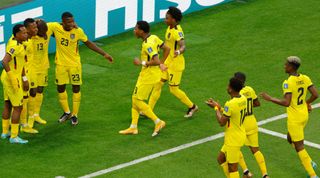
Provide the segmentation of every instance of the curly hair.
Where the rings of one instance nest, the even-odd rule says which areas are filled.
[[[182,19],[183,18],[181,10],[176,7],[171,6],[167,12],[167,13],[171,15],[173,19],[174,18],[177,22],[180,22]]]

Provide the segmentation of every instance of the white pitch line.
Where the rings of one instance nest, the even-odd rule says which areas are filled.
[[[198,140],[185,144],[179,146],[160,152],[144,157],[125,163],[120,164],[109,168],[105,169],[89,174],[79,177],[80,178],[90,178],[99,176],[105,174],[127,167],[146,161],[170,154],[176,152],[192,147],[198,145],[211,141],[221,138],[224,136],[224,132],[222,132],[217,134]],[[287,117],[287,114],[280,114],[282,115],[275,116],[258,122],[258,126],[259,126],[278,120],[282,119]],[[320,102],[311,106],[314,108],[319,108],[320,106]]]
[[[266,134],[281,138],[286,139],[287,139],[287,135],[277,132],[262,128],[259,128],[259,131]],[[320,144],[315,143],[308,141],[305,140],[304,143],[305,145],[318,149],[320,149]]]

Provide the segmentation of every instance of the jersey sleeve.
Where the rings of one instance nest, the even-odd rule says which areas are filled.
[[[8,45],[6,49],[6,54],[7,52],[10,56],[14,57],[16,52],[16,48],[14,46],[10,45]]]
[[[283,83],[282,87],[283,89],[283,94],[290,93],[292,93],[292,89],[291,86],[287,80],[286,79]]]
[[[79,34],[79,40],[81,40],[83,42],[87,42],[88,41],[88,37],[87,36],[83,30],[84,29],[79,28],[78,34],[79,32],[78,36]]]
[[[147,43],[145,50],[145,51],[148,55],[150,58],[151,60],[155,55],[159,55],[158,54],[157,50],[154,45],[148,44]]]
[[[305,76],[306,80],[305,79],[305,83],[307,87],[307,88],[311,87],[313,84],[311,80],[308,76]]]
[[[255,93],[254,89],[251,89],[252,97],[253,100],[256,100],[257,98],[256,91]]]
[[[231,117],[231,114],[232,108],[229,102],[226,102],[224,106],[223,113],[223,115],[230,117]]]
[[[175,37],[176,41],[179,41],[184,40],[184,34],[182,30],[176,30]]]
[[[56,28],[58,23],[56,22],[48,22],[47,24],[48,28],[48,32],[54,33],[54,32]]]

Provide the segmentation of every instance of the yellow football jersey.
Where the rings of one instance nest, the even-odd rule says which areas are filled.
[[[32,61],[34,60],[34,53],[33,46],[33,42],[32,38],[29,39],[23,42],[24,47],[25,46],[26,50],[26,54],[27,58],[26,56],[25,60],[26,63],[25,68],[27,74],[29,70],[30,70]]]
[[[223,114],[226,116],[230,117],[226,125],[225,132],[224,144],[228,146],[243,146],[245,142],[246,138],[246,133],[245,128],[243,124],[246,116],[247,103],[247,99],[242,95],[239,96],[241,97],[235,97],[225,103]]]
[[[48,23],[48,27],[53,33],[56,40],[56,47],[57,45],[55,63],[58,65],[76,67],[80,65],[81,65],[80,57],[79,52],[79,43],[80,41],[85,42],[88,40],[87,36],[84,32],[80,27],[72,29],[73,30],[69,31],[64,30],[62,24],[55,22],[51,22],[53,23]]]
[[[32,60],[30,65],[31,69],[35,71],[35,73],[41,73],[46,72],[46,71],[49,67],[48,49],[50,40],[50,35],[51,37],[52,33],[49,29],[47,32],[47,38],[36,36],[32,37],[33,45],[33,49],[34,53],[33,60]]]
[[[25,46],[17,41],[13,38],[10,38],[7,45],[6,49],[6,53],[10,55],[12,59],[9,63],[10,71],[13,71],[14,75],[20,79],[22,74],[22,71],[25,65],[26,54],[26,50]],[[8,80],[7,73],[4,69],[1,76],[2,83],[3,82],[5,82],[6,85],[11,86],[11,82]]]
[[[246,130],[247,134],[248,135],[249,135],[254,132],[257,132],[258,130],[256,119],[253,112],[253,102],[256,98],[257,100],[257,96],[253,88],[249,86],[245,86],[240,92],[240,94],[245,96],[247,99],[247,114],[244,122],[244,126]]]
[[[141,60],[144,61],[150,61],[155,55],[159,55],[160,48],[163,44],[163,42],[160,38],[155,35],[151,35],[146,39],[144,40],[142,44],[141,55]],[[142,66],[141,72],[140,72],[138,80],[139,84],[153,84],[160,81],[161,75],[161,71],[159,67],[160,66]]]
[[[181,54],[176,57],[174,57],[174,54],[176,50],[180,49],[180,47],[178,44],[179,41],[184,39],[184,34],[182,29],[180,25],[178,25],[173,28],[168,27],[165,36],[165,44],[171,49],[168,57],[165,62],[166,66],[171,70],[176,71],[183,71],[185,68],[185,60],[183,54]]]
[[[283,94],[290,93],[292,94],[291,102],[289,107],[287,107],[288,121],[289,122],[302,122],[308,119],[308,112],[306,100],[306,96],[308,91],[308,88],[313,85],[312,82],[309,77],[305,75],[299,74],[299,76],[294,76],[290,75],[288,79],[283,82]]]

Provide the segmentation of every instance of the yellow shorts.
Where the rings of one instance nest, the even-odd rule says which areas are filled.
[[[7,86],[3,85],[4,99],[4,101],[8,101],[9,100],[11,102],[12,106],[16,107],[18,106],[22,106],[23,102],[23,91],[21,87],[18,89],[20,90],[14,91],[12,86]]]
[[[297,142],[303,140],[304,140],[304,129],[308,121],[308,119],[303,122],[296,123],[292,122],[287,122],[287,124],[289,135],[290,135],[293,142]]]
[[[138,82],[134,90],[132,97],[134,97],[138,99],[139,100],[148,100],[149,97],[153,89],[155,84],[140,84]]]
[[[169,85],[176,86],[180,85],[183,71],[173,71],[168,69],[167,71],[162,71],[162,76],[161,78],[167,81],[169,81]]]
[[[29,88],[37,88],[38,84],[36,74],[33,72],[29,70],[28,75],[27,73],[27,77],[29,82]]]
[[[246,136],[245,146],[246,144],[246,146],[255,147],[259,147],[258,136],[258,132],[251,134]]]
[[[44,87],[48,86],[48,70],[44,71],[46,72],[41,73],[37,73],[36,76],[37,80],[37,84],[38,86],[42,86]]]
[[[72,85],[81,85],[82,83],[82,73],[81,64],[80,66],[72,67],[66,66],[56,65],[56,84],[59,85],[69,84],[71,82]]]
[[[223,145],[222,149],[221,147],[221,152],[223,152],[224,153],[226,157],[226,161],[229,163],[237,163],[239,162],[241,147],[231,146]]]

